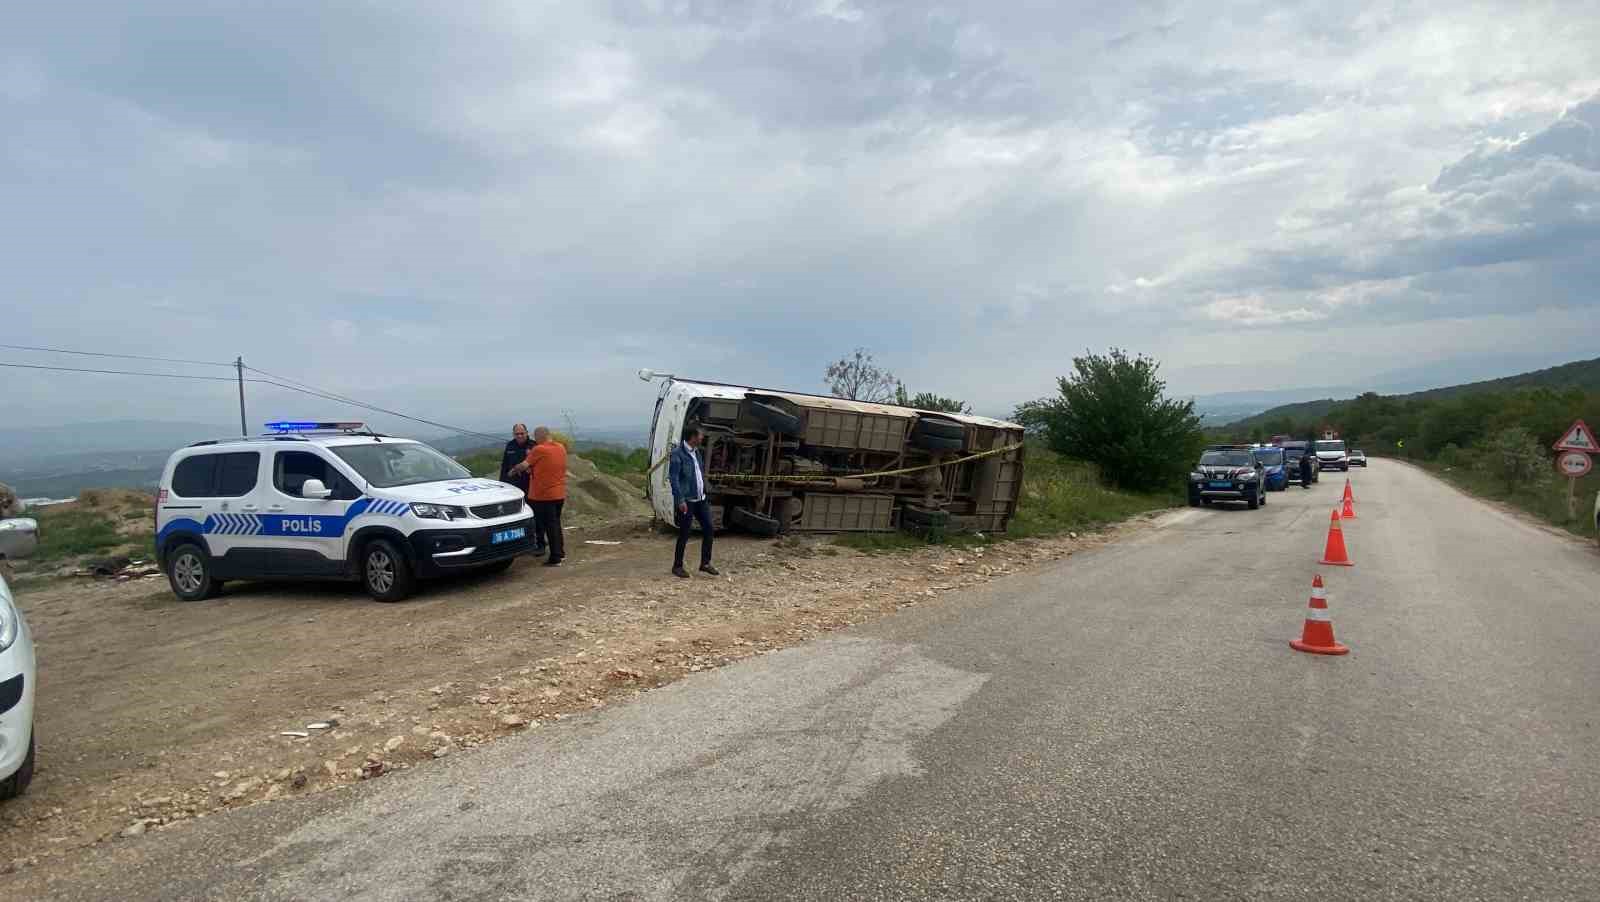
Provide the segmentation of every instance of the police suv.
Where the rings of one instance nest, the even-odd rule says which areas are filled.
[[[246,439],[202,441],[173,453],[163,470],[156,503],[156,545],[158,557],[176,595],[187,602],[214,596],[226,580],[359,580],[376,601],[396,602],[410,595],[418,578],[472,569],[503,570],[533,546],[533,517],[517,487],[477,477],[449,457],[423,443],[374,433],[359,422],[279,422],[266,424],[271,434]]]

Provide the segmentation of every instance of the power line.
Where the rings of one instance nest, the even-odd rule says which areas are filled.
[[[197,381],[244,382],[268,385],[435,427],[459,434],[499,441],[501,437],[414,416],[334,393],[288,377],[281,376],[247,365],[241,368],[268,378],[248,378],[148,372],[5,362],[0,362],[0,366],[33,370],[182,379]],[[235,367],[241,364],[198,360],[75,350],[10,344],[0,344],[0,348],[99,357],[186,364]]]
[[[55,371],[138,376],[210,381],[236,382],[235,377],[206,376],[186,374],[142,372],[71,367],[4,362],[0,362],[0,366],[15,368]],[[268,380],[254,379],[247,379],[248,382],[265,382]]]
[[[443,429],[462,435],[475,436],[499,441],[501,436],[491,435],[414,416],[368,403],[313,387],[308,384],[270,373],[245,364],[244,368],[271,378],[267,379],[250,380],[328,400],[352,405],[360,408]]]
[[[187,359],[100,352],[95,352],[34,346],[7,344],[0,344],[0,348],[7,349],[108,358],[113,358],[185,364],[233,367],[233,363]]]

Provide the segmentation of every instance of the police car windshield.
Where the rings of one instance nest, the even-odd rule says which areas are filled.
[[[336,446],[330,449],[374,486],[383,488],[471,477],[469,471],[448,457],[426,445],[411,443],[375,443],[356,445]]]
[[[1205,452],[1199,463],[1204,466],[1215,466],[1248,467],[1252,465],[1252,457],[1249,451],[1218,450]]]

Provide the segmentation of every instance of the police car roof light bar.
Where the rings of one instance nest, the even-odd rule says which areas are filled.
[[[350,421],[277,421],[264,424],[268,429],[278,433],[290,433],[324,431],[355,432],[362,431],[371,432],[363,422]]]

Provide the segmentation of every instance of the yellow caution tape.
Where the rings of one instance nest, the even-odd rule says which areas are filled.
[[[961,464],[969,461],[1009,452],[1022,448],[1023,442],[1010,445],[951,460],[930,464],[877,472],[816,475],[779,475],[765,476],[753,474],[708,474],[708,481],[773,482],[792,482],[829,481],[840,478],[871,479],[902,475]],[[670,453],[653,465],[646,473],[646,478],[670,458]]]

